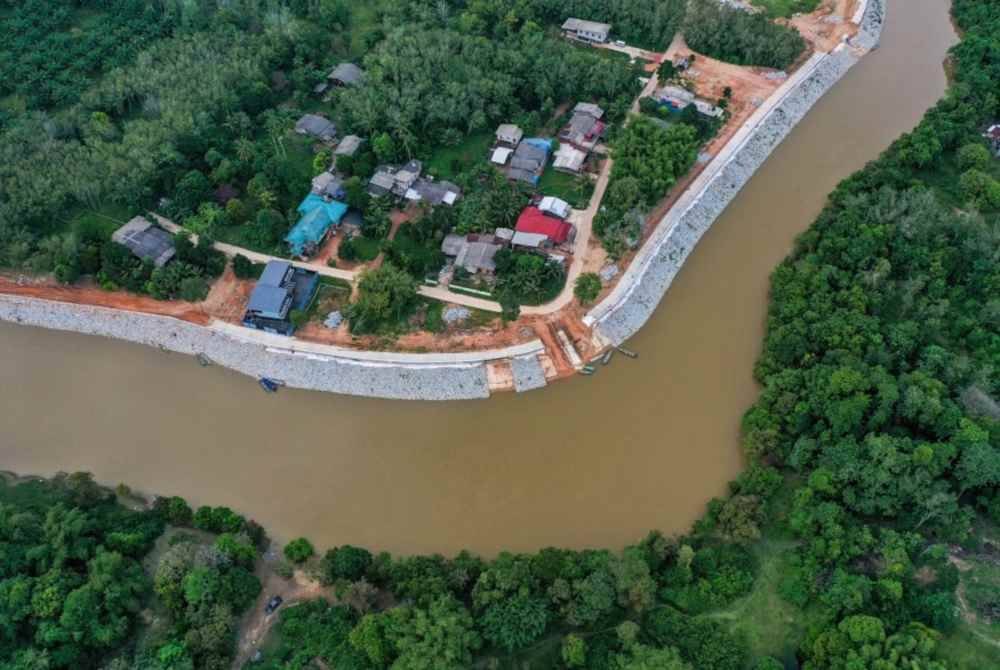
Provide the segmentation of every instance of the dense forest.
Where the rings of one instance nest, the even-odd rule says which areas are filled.
[[[766,339],[755,372],[763,393],[743,419],[747,468],[683,537],[650,536],[622,551],[545,549],[529,554],[398,557],[345,545],[318,554],[303,538],[287,544],[280,574],[302,565],[336,597],[279,609],[274,637],[255,668],[307,668],[315,659],[339,669],[585,668],[599,670],[861,670],[973,670],[996,666],[996,632],[1000,624],[1000,349],[1000,203],[995,197],[1000,161],[986,149],[982,130],[1000,116],[1000,0],[954,0],[953,15],[964,36],[952,52],[950,91],[916,128],[835,190],[823,212],[773,275]],[[224,508],[191,508],[180,498],[162,498],[148,511],[131,511],[83,475],[0,487],[0,669],[90,668],[160,670],[229,667],[238,615],[259,599],[261,528]],[[268,108],[252,92],[271,95],[270,59],[288,57],[270,32],[242,32],[229,25],[211,34],[174,34],[150,47],[163,65],[158,76],[142,54],[134,63],[144,76],[121,70],[83,94],[94,112],[133,120],[109,134],[132,134],[149,172],[137,179],[149,189],[164,175],[155,166],[187,155],[146,144],[159,136],[170,147],[206,148],[184,110],[207,74],[183,72],[184,54],[207,53],[237,73],[224,91],[199,91],[218,111],[254,118]],[[618,146],[628,190],[639,203],[677,168],[646,175],[643,140],[663,130],[642,119],[628,126]],[[484,212],[504,213],[519,196],[513,192],[480,200],[464,224],[473,229]],[[96,133],[85,138],[47,139],[79,152],[108,151],[115,142]],[[147,104],[171,121],[156,130],[142,124]],[[423,54],[405,27],[397,30],[401,53]],[[46,129],[43,117],[30,115],[8,134]],[[65,156],[30,143],[36,160],[67,161]],[[472,75],[474,62],[454,68],[455,82]],[[414,145],[453,121],[417,131]],[[446,49],[462,49],[466,38],[451,36]],[[683,130],[661,138],[686,146]],[[37,244],[19,236],[28,259]],[[23,160],[9,147],[8,160]]]

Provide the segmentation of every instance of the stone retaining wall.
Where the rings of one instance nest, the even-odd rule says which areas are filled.
[[[292,387],[371,397],[418,400],[452,400],[489,397],[485,362],[417,364],[399,364],[338,358],[272,347],[239,339],[229,334],[169,317],[0,294],[0,320],[41,327],[103,336],[134,342],[190,355],[205,354],[216,363],[254,377],[266,376],[283,381]]]
[[[815,56],[788,80],[766,107],[727,145],[658,225],[657,230],[640,251],[613,291],[584,317],[584,322],[594,328],[597,339],[617,345],[631,337],[647,322],[695,245],[775,149],[812,107],[860,59],[860,53],[877,45],[885,17],[885,0],[868,0],[861,20],[860,31],[850,45],[843,44],[830,54]]]

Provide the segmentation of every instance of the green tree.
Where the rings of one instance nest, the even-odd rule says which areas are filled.
[[[600,278],[596,273],[584,273],[577,277],[574,287],[574,293],[581,304],[585,305],[591,303],[597,298],[602,288]]]
[[[300,564],[315,554],[313,546],[308,539],[300,537],[293,540],[284,546],[284,554],[288,560],[293,563]]]
[[[346,310],[352,332],[364,333],[395,329],[403,318],[409,314],[415,305],[417,294],[416,281],[407,273],[397,268],[390,263],[385,263],[378,268],[363,271],[358,282],[358,297]]]

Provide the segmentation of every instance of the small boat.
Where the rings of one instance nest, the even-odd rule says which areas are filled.
[[[272,379],[265,377],[263,377],[258,380],[261,387],[268,393],[274,393],[281,387],[280,383]]]
[[[197,361],[202,367],[206,367],[212,365],[213,361],[209,357],[203,353],[199,352],[196,356]]]
[[[612,359],[615,349],[610,349],[604,353],[600,360],[602,365],[608,365]]]
[[[617,351],[629,358],[635,359],[639,357],[637,353],[624,348],[624,347],[619,346],[615,347]]]
[[[594,370],[591,366],[586,366],[579,370],[578,373],[586,376],[590,376],[594,374]]]

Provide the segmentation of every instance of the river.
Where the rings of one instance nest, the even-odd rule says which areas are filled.
[[[944,0],[893,0],[880,49],[866,57],[813,110],[757,174],[697,247],[649,324],[628,345],[642,354],[637,361],[619,357],[593,377],[579,378],[524,395],[502,394],[489,400],[442,404],[375,400],[287,390],[268,397],[253,380],[220,368],[201,368],[191,358],[107,339],[0,324],[0,468],[26,473],[87,470],[106,483],[125,482],[140,490],[183,495],[196,504],[230,505],[261,523],[280,539],[306,535],[322,548],[345,542],[398,552],[533,550],[545,546],[620,547],[654,529],[683,532],[740,469],[739,420],[758,392],[750,373],[762,341],[769,274],[818,213],[832,188],[914,125],[946,88],[942,59],[956,39]]]

